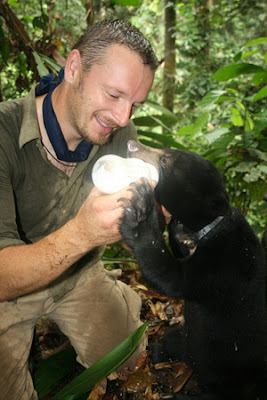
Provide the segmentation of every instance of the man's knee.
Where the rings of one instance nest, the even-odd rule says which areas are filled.
[[[56,312],[51,315],[65,335],[68,336],[78,355],[79,361],[87,368],[127,337],[141,325],[140,317],[141,303],[140,297],[128,286],[122,282],[115,279],[107,273],[102,270],[99,276],[89,274],[81,277],[82,281],[78,282],[74,290],[69,293],[61,304],[58,305]],[[145,348],[145,344],[141,344],[141,349]]]

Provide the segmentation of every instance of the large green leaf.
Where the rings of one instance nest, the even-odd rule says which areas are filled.
[[[255,45],[261,44],[262,43],[267,42],[267,37],[261,37],[256,39],[255,39],[249,42],[245,45],[245,47],[249,47]]]
[[[234,107],[231,107],[230,109],[232,112],[231,119],[234,126],[242,127],[244,125],[244,121],[242,115],[240,114],[240,110]]]
[[[158,117],[154,115],[153,117],[152,115],[152,120],[153,118],[158,125],[159,126],[160,126],[171,133],[172,131],[170,127],[159,118]]]
[[[177,121],[167,115],[163,114],[159,115],[158,113],[157,115],[151,114],[153,115],[149,115],[140,117],[131,118],[136,126],[151,127],[155,127],[162,126],[162,124],[166,125],[170,127],[177,123]]]
[[[204,96],[200,102],[199,106],[198,106],[200,110],[205,111],[203,110],[207,111],[213,108],[214,105],[222,95],[226,93],[226,91],[224,90],[215,90],[211,91]]]
[[[189,134],[195,135],[201,132],[204,127],[205,129],[209,120],[210,114],[209,112],[204,112],[200,114],[194,124],[184,127],[179,130],[179,135],[186,134],[191,133]]]
[[[222,135],[216,139],[212,142],[212,147],[218,149],[220,149],[221,153],[222,153],[226,151],[229,144],[233,139],[234,137],[232,133],[230,131],[229,133]]]
[[[140,143],[144,144],[144,145],[158,149],[162,149],[162,145],[156,141],[152,141],[148,139],[145,137],[140,137],[139,139]]]
[[[211,144],[218,139],[223,135],[229,132],[229,129],[227,128],[216,128],[218,129],[214,129],[212,132],[205,134],[205,138],[206,138],[209,144]]]
[[[45,66],[39,54],[35,51],[33,51],[33,55],[35,59],[37,65],[37,69],[40,77],[44,76],[45,75],[49,74],[49,71]]]
[[[54,73],[56,73],[60,71],[61,67],[57,62],[49,57],[48,57],[44,55],[40,55],[41,58],[44,64],[48,66]]]
[[[158,123],[150,116],[144,116],[140,117],[132,118],[133,122],[134,122],[135,126],[152,127],[157,127],[158,125]]]
[[[254,75],[252,80],[255,85],[257,86],[261,84],[266,82],[267,80],[267,69],[264,70],[259,72]]]
[[[173,139],[172,135],[166,134],[162,134],[149,131],[138,130],[138,139],[142,142],[144,143],[144,138],[147,143],[148,143],[147,138],[152,140],[149,142],[149,146],[159,148],[167,147],[169,148],[173,148],[186,149],[186,147],[181,144],[174,139]]]
[[[145,323],[124,340],[118,345],[100,359],[92,366],[84,371],[52,398],[52,400],[65,400],[69,398],[73,400],[78,400],[81,395],[90,391],[94,385],[119,367],[133,352],[147,327],[148,323]]]
[[[50,73],[46,66],[48,66],[53,73],[57,73],[60,71],[61,67],[57,62],[50,58],[42,54],[40,54],[35,51],[33,51],[33,54],[37,65],[37,69],[40,77],[41,77]]]
[[[267,96],[267,85],[265,86],[256,94],[255,95],[253,98],[253,102],[255,102]]]
[[[156,110],[161,112],[162,114],[166,115],[175,120],[178,122],[179,122],[179,120],[175,114],[163,106],[155,102],[148,100],[147,100],[145,104],[145,106],[148,106]]]
[[[226,81],[233,78],[237,77],[243,74],[249,74],[256,73],[264,70],[263,69],[263,68],[254,64],[246,63],[241,63],[237,64],[234,64],[223,67],[216,71],[212,78],[215,79],[219,81]]]
[[[261,53],[261,50],[250,50],[252,51],[242,52],[241,60],[242,59],[243,59],[247,57],[249,57],[258,53]]]

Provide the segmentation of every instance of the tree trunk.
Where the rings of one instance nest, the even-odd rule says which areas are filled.
[[[87,24],[88,26],[93,24],[94,22],[94,16],[93,1],[91,0],[86,0],[86,5],[85,3],[86,11],[86,18]]]
[[[202,45],[200,54],[199,55],[200,60],[201,64],[199,65],[203,64],[203,60],[205,65],[209,62],[210,46],[209,38],[210,30],[210,8],[212,4],[212,0],[196,0],[195,3],[196,11],[197,9],[196,16],[196,24],[198,28],[198,32],[201,38]]]
[[[13,12],[6,1],[2,1],[4,2],[0,2],[0,15],[2,15],[6,23],[10,29],[16,36],[21,42],[23,47],[26,48],[33,48],[32,42],[23,24],[17,17]]]
[[[164,0],[165,6],[165,47],[164,52],[165,52],[164,75],[163,105],[170,110],[173,111],[174,96],[175,88],[175,25],[176,21],[175,4],[175,0]]]

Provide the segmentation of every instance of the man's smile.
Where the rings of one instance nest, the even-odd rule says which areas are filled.
[[[116,129],[118,127],[116,123],[113,122],[115,121],[105,121],[97,115],[95,115],[95,117],[97,121],[101,126],[102,127],[106,130],[107,130],[107,129],[111,131],[112,130]]]

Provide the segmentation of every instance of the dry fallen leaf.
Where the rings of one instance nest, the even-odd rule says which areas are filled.
[[[117,371],[113,371],[109,376],[108,374],[108,380],[113,381],[111,380],[115,380],[119,378],[118,372]]]
[[[152,300],[149,299],[147,302],[147,304],[150,308],[153,314],[153,315],[158,317],[162,320],[168,320],[168,318],[164,310],[165,310],[167,304],[162,302],[158,301],[154,304]]]
[[[142,369],[144,366],[149,355],[149,351],[147,350],[143,350],[139,355],[136,361],[135,366],[133,370],[134,373],[140,369]]]
[[[161,320],[168,320],[168,318],[166,314],[165,310],[168,304],[169,303],[163,303],[158,301],[157,300],[156,305],[157,314]]]
[[[99,382],[95,385],[88,398],[86,399],[89,400],[102,400],[104,395],[105,395],[107,386],[107,379],[105,378]]]
[[[180,391],[186,383],[190,377],[191,377],[192,373],[191,369],[184,363],[179,363],[178,367],[176,369],[176,375],[174,379],[173,386],[173,391],[176,393]]]

